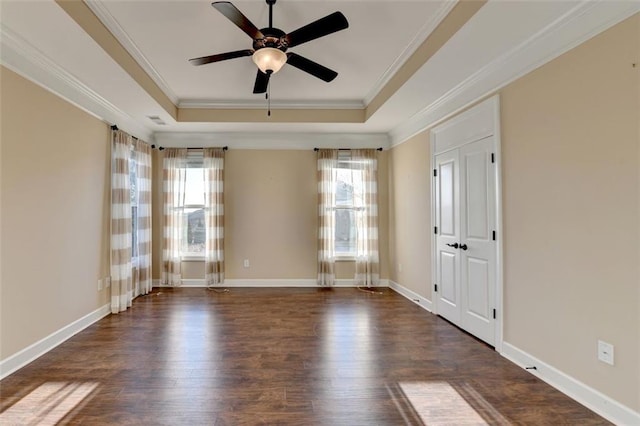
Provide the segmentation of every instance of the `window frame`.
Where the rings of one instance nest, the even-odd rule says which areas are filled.
[[[184,237],[188,239],[188,219],[186,211],[188,209],[202,209],[206,216],[206,211],[204,195],[204,176],[203,151],[189,151],[187,160],[185,164],[185,179],[187,179],[186,169],[200,169],[203,171],[202,175],[203,200],[203,204],[184,204],[179,207],[182,211],[185,220],[184,227],[184,234],[182,237],[180,244],[180,257],[182,261],[189,262],[197,262],[205,260],[206,252],[205,254],[206,248],[201,252],[194,252],[184,251],[183,248],[185,245]],[[189,187],[188,182],[185,182],[185,193],[184,200],[188,199],[186,192]],[[205,245],[206,243],[206,222],[205,224]]]
[[[139,198],[138,171],[138,163],[134,144],[131,144],[130,148],[129,165],[129,177],[131,217],[131,259],[132,267],[137,267],[138,263],[138,254],[137,249],[138,235],[138,228],[137,224],[138,220],[137,214]],[[133,182],[133,178],[135,178],[135,183]]]
[[[334,257],[336,261],[355,261],[357,256],[357,234],[358,230],[357,223],[357,213],[363,209],[356,204],[355,194],[352,193],[351,205],[338,204],[337,202],[331,207],[334,214],[334,232],[333,245]],[[338,252],[336,248],[337,247],[335,234],[338,227],[337,214],[338,210],[352,211],[354,219],[351,224],[350,232],[354,232],[356,236],[353,245],[352,250],[347,252]],[[337,188],[340,181],[338,179],[338,170],[341,169],[348,170],[352,172],[353,168],[347,166],[352,160],[351,151],[338,151],[338,160],[335,169],[334,169],[336,186],[335,193],[337,196]],[[353,181],[354,174],[352,173],[352,179],[351,183],[352,187],[356,187]]]

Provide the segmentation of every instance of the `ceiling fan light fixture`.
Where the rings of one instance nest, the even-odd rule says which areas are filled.
[[[266,74],[270,71],[273,73],[277,73],[287,61],[287,55],[282,51],[276,48],[270,47],[265,47],[255,51],[252,56],[254,62],[262,72]]]

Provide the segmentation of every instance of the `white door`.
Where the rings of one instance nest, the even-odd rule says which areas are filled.
[[[435,190],[436,206],[435,210],[437,227],[436,250],[436,277],[438,314],[446,318],[456,324],[460,323],[461,306],[460,299],[461,295],[460,282],[460,253],[459,249],[460,231],[459,158],[457,149],[435,156],[435,165],[437,177]]]
[[[470,333],[493,345],[495,341],[495,331],[493,313],[495,307],[496,269],[496,247],[493,232],[496,228],[495,197],[495,175],[491,157],[494,146],[494,137],[489,137],[482,140],[462,146],[459,150],[461,191],[460,204],[460,254],[462,291],[461,298],[461,326]]]
[[[492,153],[496,147],[493,135],[483,139],[460,146],[435,156],[435,190],[436,256],[437,313],[448,320],[490,344],[495,344],[494,310],[496,305],[496,245],[494,239],[496,226],[495,195],[495,166],[492,162]]]

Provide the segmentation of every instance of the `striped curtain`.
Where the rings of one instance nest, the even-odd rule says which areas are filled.
[[[137,185],[136,190],[138,199],[137,208],[137,239],[137,264],[134,274],[134,292],[133,297],[143,294],[148,294],[152,289],[152,271],[151,254],[152,247],[151,240],[152,236],[151,228],[152,224],[151,220],[152,172],[152,153],[150,145],[142,141],[134,141],[134,152],[137,168]]]
[[[379,278],[378,225],[377,162],[377,151],[373,149],[357,149],[352,151],[352,159],[355,167],[360,168],[362,179],[361,193],[354,197],[355,201],[361,205],[354,206],[358,209],[357,220],[356,257],[356,268],[355,279],[357,285],[370,287],[378,284]]]
[[[163,285],[176,286],[181,285],[181,241],[183,234],[183,207],[185,194],[187,149],[168,148],[164,150],[163,171],[163,239],[162,262],[161,281]]]
[[[223,200],[224,186],[223,171],[224,173],[224,150],[221,148],[205,148],[203,154],[203,165],[205,176],[205,219],[206,233],[205,276],[206,286],[221,285],[224,281],[224,204]]]
[[[335,170],[338,163],[338,149],[319,149],[317,155],[318,197],[318,275],[317,279],[318,285],[325,286],[333,286],[335,283],[335,249],[334,245],[335,231],[335,216],[334,212],[335,198],[336,176]]]
[[[131,190],[129,170],[129,165],[131,150],[132,137],[124,132],[115,129],[112,133],[112,162],[111,185],[111,230],[110,243],[111,251],[110,255],[111,261],[110,267],[111,281],[111,312],[115,314],[124,311],[131,305],[132,293],[132,228],[131,205]]]

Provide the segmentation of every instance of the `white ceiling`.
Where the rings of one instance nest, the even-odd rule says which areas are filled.
[[[348,29],[301,45],[290,50],[338,71],[339,77],[329,84],[291,67],[285,67],[273,78],[272,95],[280,100],[296,102],[320,101],[336,103],[351,102],[359,104],[412,40],[420,36],[422,27],[445,3],[441,1],[428,2],[402,1],[369,3],[364,15],[361,2],[309,1],[305,2],[281,0],[274,5],[273,21],[275,26],[289,32],[338,10],[347,16],[351,25]],[[154,3],[154,15],[149,16],[150,2],[105,2],[101,4],[111,18],[135,44],[181,102],[198,101],[219,101],[248,103],[262,100],[263,96],[251,94],[257,69],[249,57],[195,67],[186,61],[190,58],[251,48],[252,39],[211,6],[210,2],[178,1]],[[268,8],[264,0],[236,2],[238,8],[259,28],[268,26]],[[372,33],[373,28],[382,29],[386,27],[393,30],[379,35]]]
[[[458,110],[640,10],[638,1],[489,1],[364,123],[179,123],[53,0],[23,1],[0,1],[1,63],[105,120],[146,138],[161,132],[165,134],[214,132],[228,136],[256,132],[289,133],[378,133],[400,140]],[[272,108],[365,108],[416,49],[455,5],[455,1],[396,1],[368,0],[344,1],[279,0],[274,7],[274,26],[288,32],[338,10],[348,18],[350,28],[290,49],[340,73],[332,83],[326,83],[287,65],[271,79]],[[104,24],[178,108],[265,108],[264,96],[251,94],[257,69],[249,57],[195,67],[188,63],[189,58],[251,48],[251,39],[212,7],[209,1],[96,0],[87,3]],[[263,0],[235,0],[234,4],[259,28],[268,26],[268,7]],[[158,114],[168,125],[158,126],[146,118]]]

